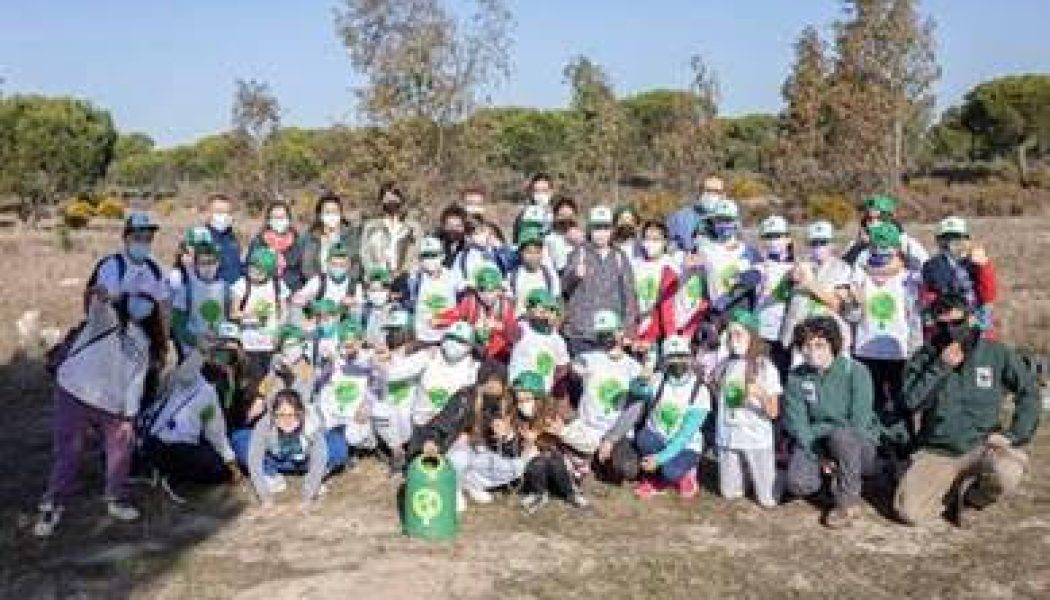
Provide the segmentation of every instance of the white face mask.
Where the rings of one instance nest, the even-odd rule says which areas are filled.
[[[270,218],[269,221],[269,225],[272,230],[278,233],[285,233],[289,229],[290,225],[289,219],[285,218]]]
[[[210,224],[212,228],[218,231],[227,231],[232,225],[233,220],[232,216],[226,213],[216,213],[211,216]]]
[[[339,226],[342,220],[341,215],[333,213],[325,213],[321,215],[321,221],[326,228],[333,229]]]
[[[152,300],[141,296],[131,296],[128,300],[128,312],[129,316],[133,321],[140,322],[144,320],[150,316],[154,309],[154,304]]]
[[[532,197],[534,204],[545,207],[550,205],[552,194],[549,192],[533,192]]]
[[[304,351],[303,347],[300,345],[293,345],[282,348],[281,353],[282,361],[287,365],[292,365],[298,362],[303,357]]]
[[[196,268],[197,275],[202,281],[211,282],[217,278],[219,266],[217,265],[198,265]]]
[[[133,261],[140,262],[145,261],[151,254],[151,243],[135,242],[131,242],[127,244],[127,254]]]
[[[367,292],[367,299],[370,304],[374,306],[381,306],[386,305],[389,300],[389,292],[386,290],[371,290]]]
[[[421,259],[420,263],[423,270],[429,273],[435,273],[441,269],[442,265],[442,261],[440,257],[427,257]]]
[[[646,257],[653,259],[663,255],[665,247],[665,242],[658,240],[644,240],[642,244]]]
[[[457,362],[464,358],[470,351],[470,346],[458,340],[447,338],[441,342],[441,349],[446,359],[450,362]]]
[[[804,349],[802,351],[803,358],[808,365],[818,370],[824,370],[830,365],[834,357],[831,354],[830,349],[821,349],[816,351]]]
[[[776,255],[780,256],[786,253],[789,241],[787,238],[772,238],[766,241],[766,244],[770,253]]]
[[[535,413],[535,400],[529,400],[527,401],[523,401],[518,403],[518,411],[521,416],[525,418],[529,419],[533,417]]]

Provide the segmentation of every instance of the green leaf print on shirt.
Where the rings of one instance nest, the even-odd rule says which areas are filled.
[[[336,385],[335,392],[335,398],[338,409],[341,414],[346,415],[355,407],[361,396],[361,390],[357,381],[344,381]]]
[[[431,293],[426,296],[423,301],[423,305],[434,315],[445,309],[449,308],[449,301],[444,295],[437,293]]]
[[[428,397],[432,405],[432,407],[438,410],[442,409],[449,401],[451,397],[451,393],[447,389],[441,388],[434,388],[428,391]]]
[[[258,320],[264,324],[269,318],[273,312],[273,303],[267,300],[259,300],[254,305],[253,312]]]
[[[732,288],[741,269],[739,263],[731,263],[721,269],[718,274],[719,280],[723,291],[727,291]]]
[[[869,298],[866,305],[868,315],[872,318],[880,329],[885,329],[894,319],[897,313],[897,306],[896,301],[890,292],[881,291],[876,293]]]
[[[625,394],[626,390],[620,381],[616,379],[607,379],[600,383],[597,389],[597,395],[599,403],[605,414],[610,414],[618,410],[622,398]]]
[[[745,387],[740,381],[732,381],[726,383],[723,389],[724,401],[727,408],[734,409],[742,408],[744,406],[745,394]]]
[[[198,310],[200,316],[210,327],[214,329],[222,318],[223,311],[221,303],[214,299],[206,299],[200,306]]]
[[[201,409],[200,415],[200,420],[202,424],[206,425],[215,417],[216,413],[215,406],[210,404]]]
[[[657,422],[661,430],[666,436],[670,436],[677,428],[682,415],[682,411],[679,406],[671,403],[662,403],[658,409],[657,414]]]
[[[686,284],[686,296],[689,301],[693,303],[699,303],[703,296],[704,278],[698,275],[693,275],[688,280]]]
[[[535,366],[537,372],[546,379],[553,375],[555,368],[555,363],[553,355],[547,351],[541,351],[537,354]]]
[[[409,399],[412,386],[410,382],[406,381],[401,381],[397,382],[389,382],[387,386],[387,398],[396,406],[401,406]]]
[[[791,280],[786,276],[781,278],[770,294],[771,298],[778,303],[786,303],[790,299],[792,288]]]
[[[658,284],[655,277],[645,277],[637,282],[637,291],[639,302],[644,306],[651,306],[656,302],[658,295]]]

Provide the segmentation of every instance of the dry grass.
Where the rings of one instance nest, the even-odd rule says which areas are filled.
[[[809,597],[1050,598],[1050,433],[1042,433],[1034,453],[1034,470],[1020,492],[986,514],[973,531],[957,531],[944,524],[922,530],[898,526],[869,505],[861,522],[849,532],[829,532],[818,525],[816,508],[800,501],[767,512],[748,502],[726,503],[708,492],[689,505],[668,496],[643,505],[622,488],[591,487],[598,514],[586,517],[557,504],[532,518],[523,517],[509,498],[469,511],[460,538],[452,544],[433,545],[405,539],[399,533],[394,501],[396,489],[376,462],[366,459],[356,470],[335,479],[322,505],[311,515],[298,515],[289,493],[282,513],[269,519],[259,515],[245,487],[195,492],[190,507],[175,507],[147,489],[137,499],[146,511],[140,524],[123,525],[101,518],[99,460],[86,461],[87,491],[77,499],[55,540],[39,542],[30,535],[35,506],[49,463],[49,384],[38,362],[16,357],[12,321],[29,308],[41,309],[44,323],[70,324],[79,312],[82,281],[94,260],[110,247],[120,232],[111,228],[76,234],[77,252],[61,253],[54,234],[0,235],[0,315],[9,330],[0,348],[5,358],[0,377],[5,424],[0,435],[0,598],[341,598],[366,592],[373,598],[444,597],[614,598]],[[1050,349],[1046,326],[1050,310],[1050,236],[1045,219],[978,222],[975,228],[1000,266],[1004,334],[1033,347]],[[176,241],[171,229],[161,238],[161,256],[169,256]],[[886,506],[886,490],[874,489],[872,506]],[[77,285],[55,287],[63,278],[80,278]]]

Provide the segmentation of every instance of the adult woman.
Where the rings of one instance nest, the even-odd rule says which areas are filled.
[[[351,224],[345,215],[341,197],[331,192],[326,192],[319,198],[315,208],[314,221],[303,243],[302,270],[304,281],[325,272],[331,250],[335,247],[341,247],[349,257],[357,257],[360,252],[360,229]],[[348,275],[353,280],[360,280],[360,261],[351,260],[348,266]]]
[[[411,270],[415,263],[417,252],[416,248],[424,236],[423,231],[418,223],[407,218],[406,198],[403,192],[392,183],[386,183],[379,188],[378,202],[382,207],[383,214],[366,222],[362,228],[361,241],[361,266],[366,273],[378,268],[387,268],[395,277]]]
[[[303,238],[293,225],[291,210],[286,202],[277,201],[270,204],[266,210],[263,229],[252,239],[247,252],[248,256],[253,255],[258,248],[266,248],[274,252],[277,258],[276,275],[293,291],[298,290],[305,281],[303,270]]]

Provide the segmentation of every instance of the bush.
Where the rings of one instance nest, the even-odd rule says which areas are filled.
[[[172,199],[168,198],[163,200],[156,201],[153,205],[153,210],[158,214],[165,217],[169,217],[174,213],[176,205]]]
[[[741,175],[732,177],[729,183],[727,193],[729,197],[738,200],[748,200],[769,195],[771,191],[764,182],[757,178],[746,175]]]
[[[125,212],[125,206],[121,201],[113,197],[109,196],[102,199],[96,206],[94,211],[96,216],[107,219],[120,220],[124,218]]]
[[[807,199],[808,216],[810,220],[817,220],[824,219],[829,221],[837,228],[841,228],[856,217],[856,208],[849,198],[841,194],[814,194]]]
[[[62,220],[64,225],[71,229],[81,229],[86,227],[94,215],[94,210],[90,203],[83,200],[76,200],[66,205],[62,212]]]
[[[643,219],[654,219],[663,221],[665,217],[681,208],[686,203],[681,195],[673,192],[656,190],[644,192],[638,195],[632,204],[637,208]]]

